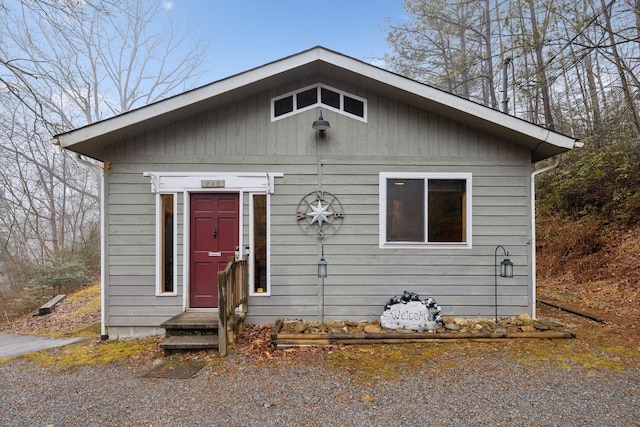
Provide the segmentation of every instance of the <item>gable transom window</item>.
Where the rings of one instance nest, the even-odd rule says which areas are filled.
[[[317,84],[318,85],[309,86],[287,94],[273,98],[271,107],[272,113],[272,122],[313,108],[317,106],[343,114],[361,121],[367,121],[367,103],[365,99],[328,86]]]
[[[389,248],[420,247],[471,247],[471,174],[467,173],[380,173],[380,247]]]

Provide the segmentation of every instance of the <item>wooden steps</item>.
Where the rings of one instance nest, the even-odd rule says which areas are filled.
[[[166,340],[159,344],[159,345],[166,353],[211,350],[218,348],[218,312],[184,312],[160,324],[165,329]]]
[[[218,312],[183,312],[162,323],[161,327],[165,329],[166,339],[158,345],[163,349],[165,353],[210,350],[217,350],[219,347],[219,327]],[[236,313],[234,329],[238,332],[245,319],[244,313]]]
[[[198,351],[214,349],[218,348],[218,335],[177,335],[175,336],[168,336],[160,345],[161,348],[166,351]]]

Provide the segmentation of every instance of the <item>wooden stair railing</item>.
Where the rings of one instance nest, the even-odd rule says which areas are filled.
[[[235,257],[230,257],[224,271],[218,272],[219,324],[219,351],[221,356],[226,357],[229,343],[235,343],[238,335],[241,322],[244,321],[247,311],[248,289],[248,279],[247,260],[246,256],[241,260],[236,260]],[[240,308],[239,314],[236,310]]]

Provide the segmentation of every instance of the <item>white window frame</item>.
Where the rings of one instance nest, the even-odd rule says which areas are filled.
[[[248,266],[249,270],[249,296],[264,297],[271,296],[271,276],[270,272],[271,264],[271,223],[270,219],[271,208],[270,193],[249,193],[249,245],[250,249]],[[254,253],[255,249],[254,234],[254,195],[266,195],[266,242],[266,282],[264,292],[260,293],[255,291],[255,278]]]
[[[177,281],[178,251],[178,197],[177,193],[169,192],[156,193],[156,264],[156,296],[177,296],[178,280]],[[163,292],[163,284],[164,278],[162,272],[162,266],[164,262],[162,250],[164,246],[164,242],[162,242],[162,226],[163,222],[162,199],[162,194],[168,194],[173,195],[173,249],[173,292]]]
[[[323,109],[332,111],[363,122],[367,123],[367,101],[366,99],[338,89],[322,84],[313,84],[273,98],[271,100],[271,121],[274,122],[297,114],[309,110],[319,107]],[[313,88],[317,88],[317,102],[303,108],[297,109],[297,94]],[[344,96],[347,96],[356,100],[363,102],[363,117],[344,111]],[[340,108],[336,108],[321,102],[321,89],[323,88],[338,93],[340,96]],[[293,96],[293,109],[291,112],[275,117],[275,102],[281,99],[289,97],[289,96]]]
[[[432,249],[472,249],[472,173],[424,172],[383,172],[379,174],[379,247],[389,249],[404,249],[409,248]],[[425,206],[424,212],[425,236],[428,236],[428,180],[433,179],[456,179],[465,180],[466,186],[466,242],[460,242],[390,242],[386,241],[387,232],[386,228],[387,222],[387,179],[421,179],[425,180],[425,196],[424,200]]]

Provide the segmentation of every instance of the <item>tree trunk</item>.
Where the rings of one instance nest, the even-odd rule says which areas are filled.
[[[536,61],[536,81],[540,89],[541,93],[545,123],[545,126],[549,129],[554,130],[555,128],[551,108],[549,87],[545,69],[545,65],[543,52],[544,42],[544,37],[541,36],[533,0],[528,0],[531,19],[531,27],[533,34],[533,45]]]
[[[605,19],[605,28],[610,44],[610,51],[619,76],[624,99],[634,131],[637,140],[640,142],[640,121],[631,88],[628,82],[626,73],[627,67],[620,55],[611,21],[611,8],[606,6],[604,0],[600,0],[604,9],[603,15]]]

